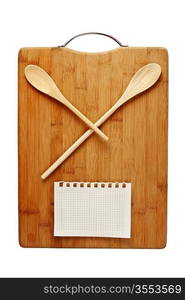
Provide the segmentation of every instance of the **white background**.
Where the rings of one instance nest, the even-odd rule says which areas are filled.
[[[1,43],[0,50],[0,75],[1,89],[0,124],[1,136],[0,157],[1,161],[0,172],[1,193],[0,202],[0,277],[20,276],[27,277],[47,276],[52,277],[92,277],[102,276],[113,277],[144,276],[148,277],[185,276],[185,188],[185,88],[185,27],[184,6],[185,2],[180,0],[176,1],[120,0],[109,1],[99,0],[85,1],[81,0],[23,1],[7,1],[1,1],[0,8],[0,26],[1,30],[0,39]],[[20,247],[18,243],[18,228],[17,169],[17,56],[19,48],[33,46],[56,46],[63,43],[72,36],[85,31],[98,31],[112,34],[125,43],[132,46],[164,46],[169,50],[170,76],[169,121],[169,179],[168,202],[168,240],[167,247],[162,250],[141,250],[77,249],[25,249]],[[74,49],[88,51],[101,51],[118,47],[110,40],[105,38],[91,37],[84,37],[71,44]]]

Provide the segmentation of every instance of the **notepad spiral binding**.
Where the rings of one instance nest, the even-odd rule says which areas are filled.
[[[59,186],[62,187],[70,187],[91,188],[125,188],[126,186],[126,182],[118,183],[120,182],[67,182],[61,181],[60,183],[59,181]]]

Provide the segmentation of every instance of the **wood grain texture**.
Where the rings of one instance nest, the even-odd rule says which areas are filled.
[[[165,48],[120,48],[102,53],[83,53],[64,48],[22,48],[19,53],[19,121],[18,125],[19,133],[19,237],[20,245],[24,247],[53,247],[128,248],[162,248],[166,245],[167,191],[167,106],[168,56]],[[53,183],[60,180],[67,181],[124,181],[132,183],[132,239],[66,237],[53,237]],[[92,121],[94,122],[99,118],[114,104],[124,91],[134,73],[142,66],[153,62],[161,65],[162,74],[158,82],[149,90],[139,95],[119,109],[101,126],[101,130],[110,138],[106,144],[94,133],[49,177],[44,182],[39,175],[51,164],[79,137],[87,130],[86,125],[65,107],[31,87],[24,76],[24,67],[29,64],[36,64],[45,69],[52,77],[66,98]]]

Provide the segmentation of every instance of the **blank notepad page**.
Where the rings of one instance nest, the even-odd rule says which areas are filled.
[[[88,236],[105,237],[126,238],[130,238],[131,234],[131,183],[84,183],[62,182],[54,182],[54,236]]]

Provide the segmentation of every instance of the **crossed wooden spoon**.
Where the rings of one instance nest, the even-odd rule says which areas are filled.
[[[142,92],[143,92],[148,89],[155,84],[156,81],[158,80],[161,73],[161,68],[159,64],[153,63],[151,63],[144,66],[137,71],[132,78],[124,93],[112,107],[94,124],[96,129],[98,127],[102,124],[121,106],[126,102],[135,96]],[[81,145],[93,132],[94,128],[88,130],[63,154],[44,172],[41,176],[42,179],[46,179],[51,173]],[[39,87],[35,87],[40,90]]]

